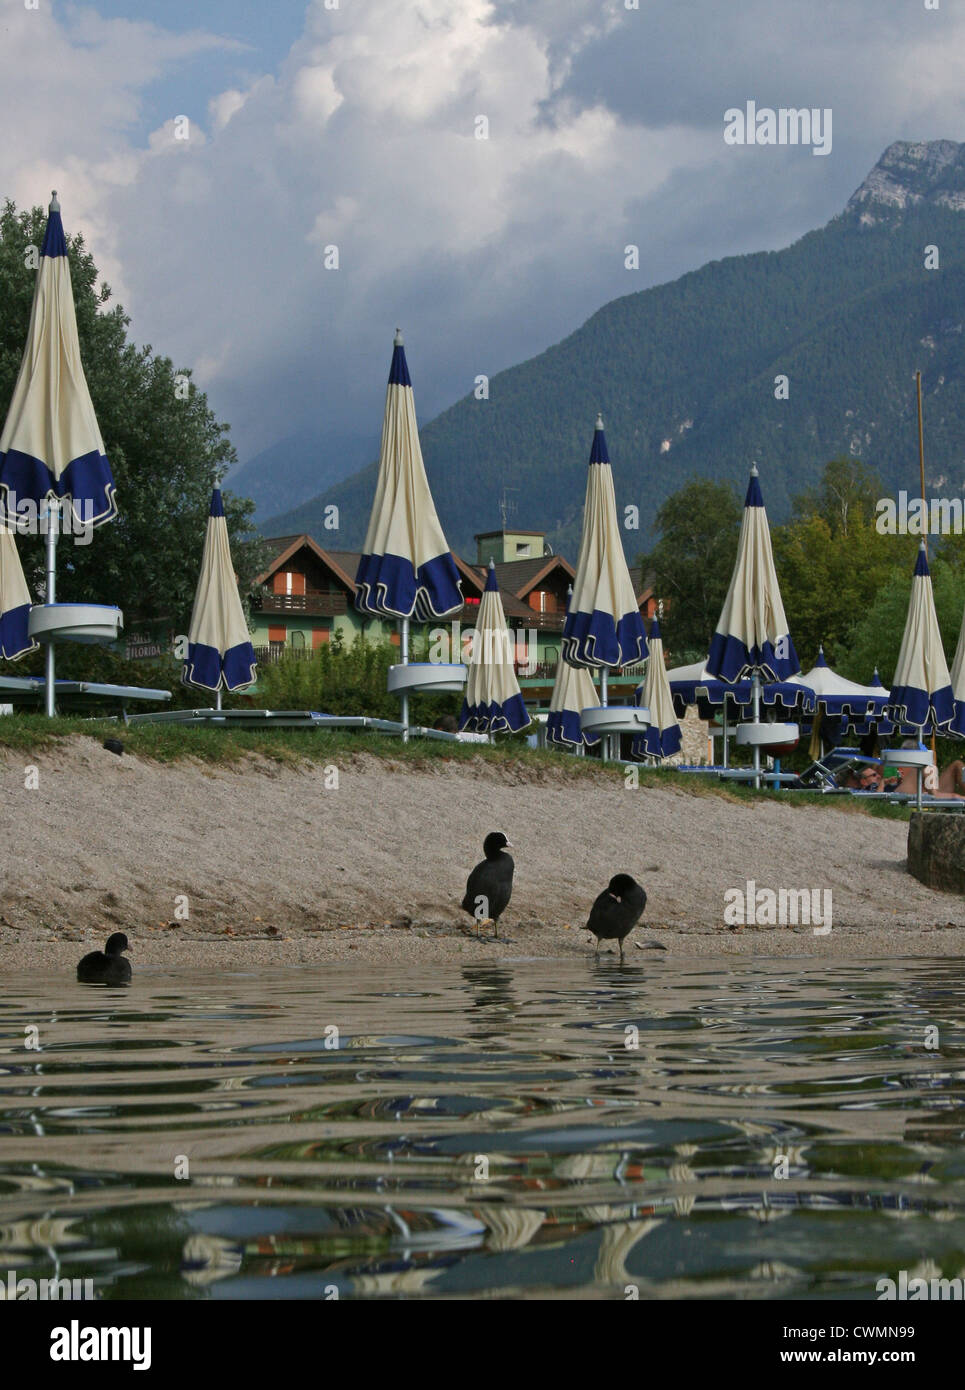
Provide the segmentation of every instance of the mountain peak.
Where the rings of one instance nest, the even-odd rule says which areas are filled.
[[[925,142],[898,141],[891,144],[846,205],[846,212],[858,213],[862,224],[871,225],[878,221],[886,210],[900,210],[926,202],[965,212],[965,145],[951,140],[937,140]]]

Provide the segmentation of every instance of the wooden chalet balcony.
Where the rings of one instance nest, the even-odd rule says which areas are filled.
[[[319,616],[331,616],[345,614],[348,609],[348,597],[343,593],[330,593],[310,592],[304,595],[267,593],[262,597],[259,611],[265,614],[285,614],[294,613]]]
[[[531,629],[539,631],[556,631],[562,633],[565,620],[565,613],[540,613],[531,610],[524,615],[514,613],[506,617],[507,625],[513,629]],[[462,625],[475,627],[478,621],[480,605],[464,605],[458,619]]]

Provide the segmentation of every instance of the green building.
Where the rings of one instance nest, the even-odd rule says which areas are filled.
[[[516,666],[521,685],[535,701],[549,698],[560,653],[568,590],[575,570],[563,557],[550,553],[543,532],[503,530],[476,535],[477,552],[475,565],[453,555],[460,572],[465,603],[461,612],[452,619],[425,624],[413,622],[410,631],[414,644],[426,639],[431,660],[433,648],[442,660],[461,660],[460,641],[463,631],[475,627],[489,560],[493,559],[507,624],[517,635]],[[399,644],[397,625],[359,613],[354,606],[355,582],[360,553],[322,548],[308,533],[267,539],[274,555],[269,567],[258,578],[260,592],[252,605],[253,642],[259,662],[275,661],[284,652],[309,654],[340,633],[344,643],[353,641],[358,633]],[[651,588],[640,585],[639,575],[632,572],[643,616],[650,617],[656,607]],[[636,685],[640,675],[628,672],[626,681]]]

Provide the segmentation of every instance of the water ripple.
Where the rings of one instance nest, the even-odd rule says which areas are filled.
[[[875,1279],[930,1260],[948,1278],[965,1269],[965,992],[957,962],[676,961],[668,958],[646,968],[609,962],[502,962],[419,971],[346,966],[191,981],[175,972],[139,971],[132,990],[98,991],[28,975],[10,977],[0,1007],[0,1269],[31,1277],[92,1278],[100,1298],[619,1296],[633,1283],[644,1297],[874,1297]],[[24,1046],[35,1026],[40,1050]]]

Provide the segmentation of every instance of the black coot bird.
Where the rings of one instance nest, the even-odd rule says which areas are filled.
[[[131,963],[120,954],[129,949],[128,939],[124,933],[117,932],[111,935],[106,942],[106,952],[96,951],[89,953],[82,958],[77,967],[77,978],[79,982],[86,983],[116,985],[129,983],[133,977]]]
[[[502,832],[492,832],[486,836],[483,847],[485,858],[472,871],[467,879],[466,893],[461,905],[478,922],[492,920],[494,927],[494,935],[498,937],[498,919],[509,903],[512,892],[514,861],[504,850],[513,847]]]
[[[624,960],[623,941],[643,914],[647,899],[645,891],[629,874],[618,874],[611,878],[606,890],[599,894],[592,907],[586,928],[597,937],[596,953],[598,953],[600,941],[616,939],[619,943],[620,959]]]

